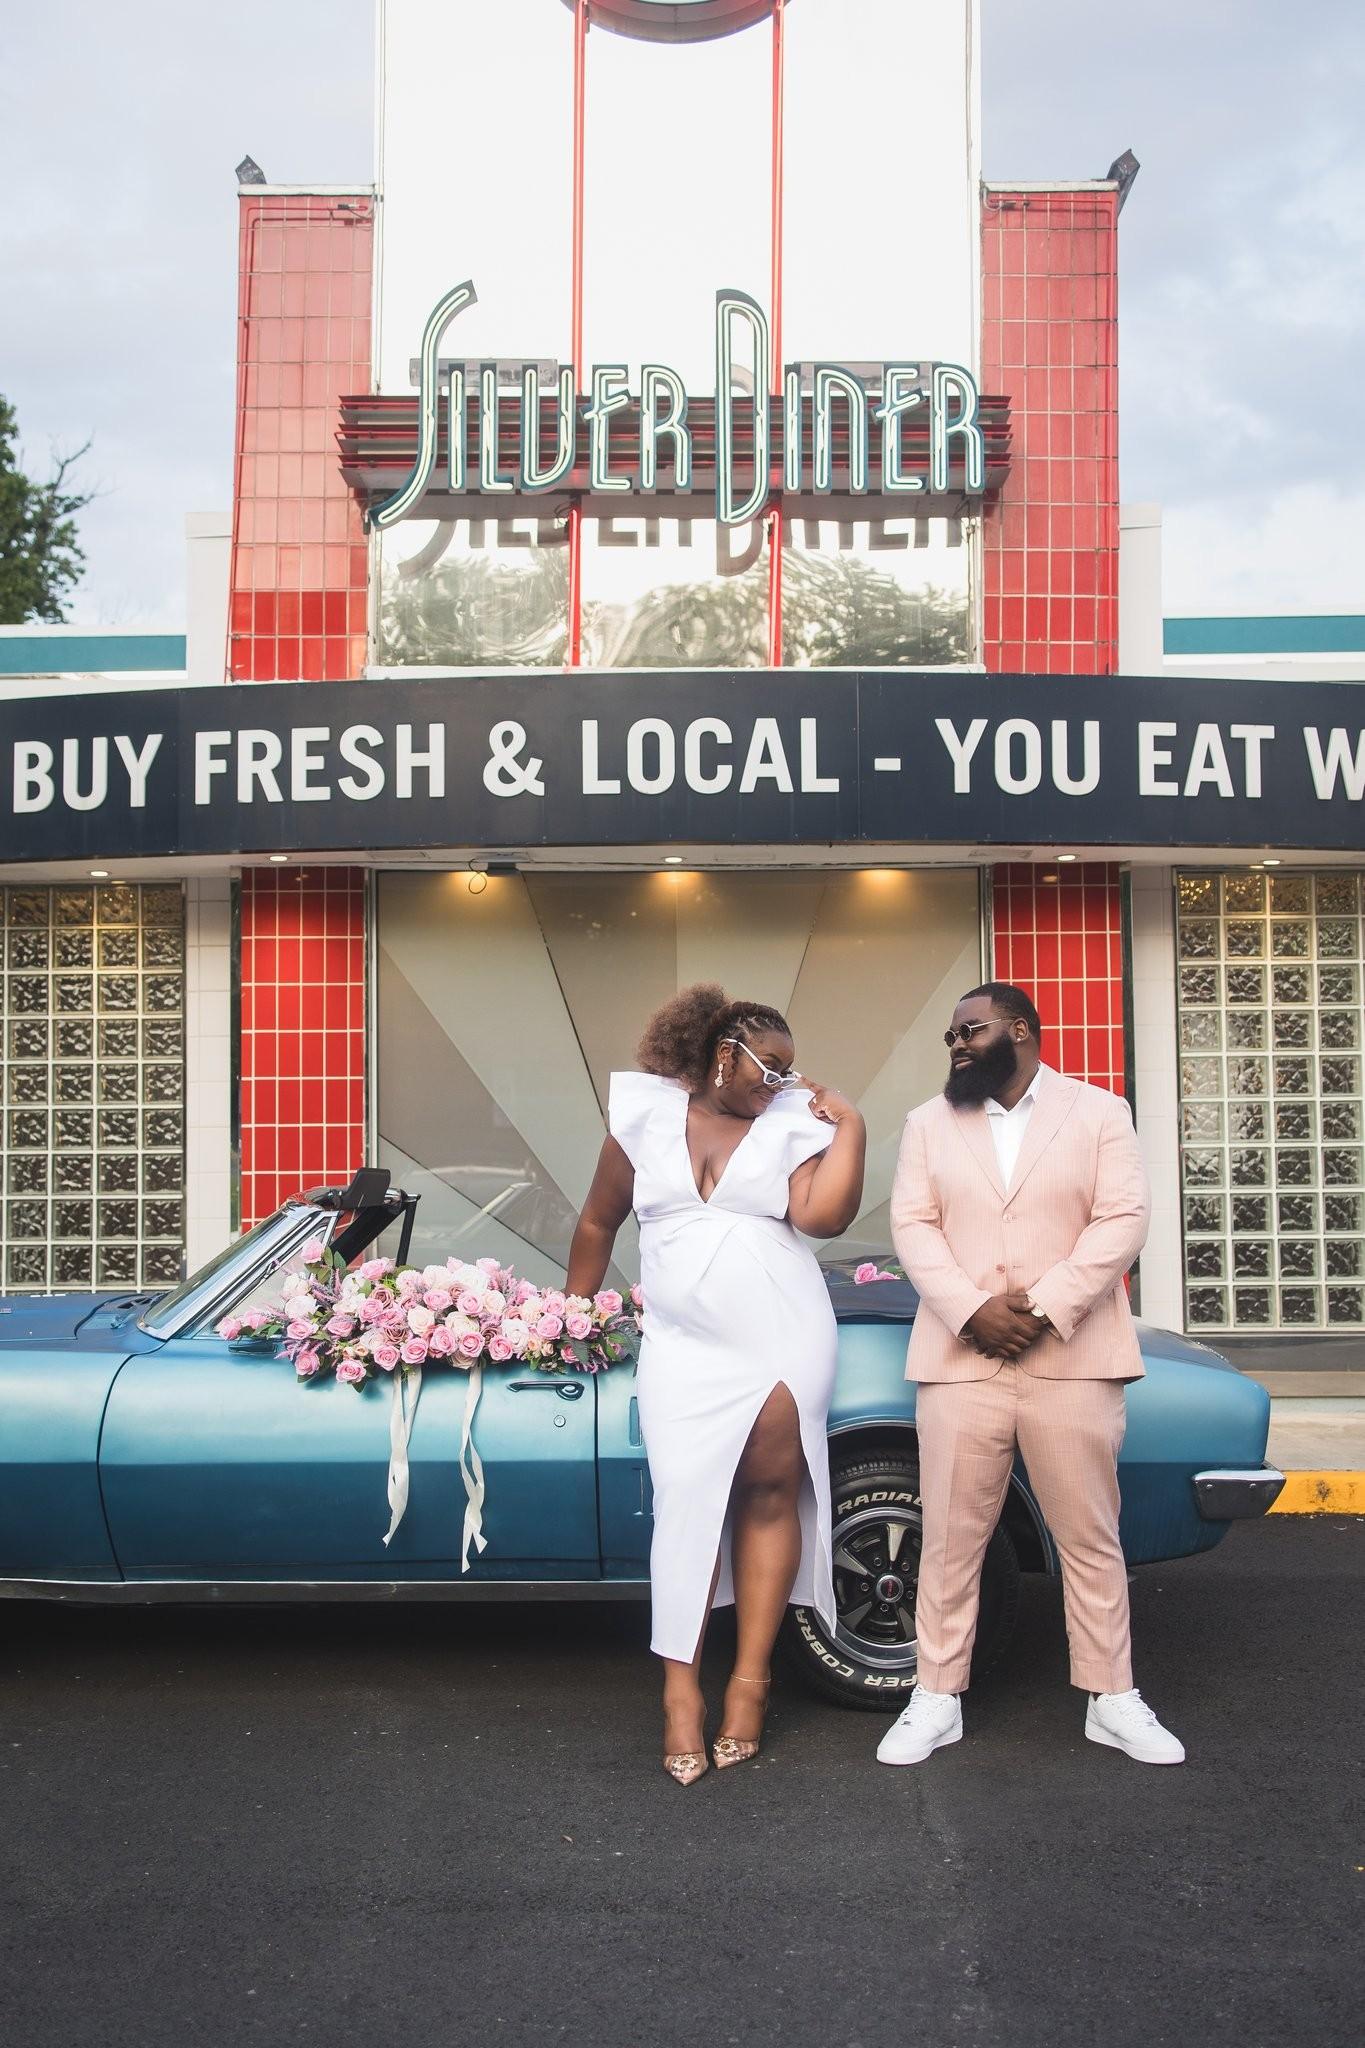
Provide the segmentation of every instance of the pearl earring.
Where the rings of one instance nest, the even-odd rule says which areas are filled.
[[[718,1088],[723,1085],[723,1072],[719,1060],[715,1078],[714,1085]]]

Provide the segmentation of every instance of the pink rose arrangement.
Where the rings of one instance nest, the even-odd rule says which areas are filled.
[[[535,1285],[491,1258],[400,1268],[388,1258],[370,1258],[348,1269],[316,1239],[303,1246],[299,1263],[279,1275],[280,1298],[268,1306],[225,1317],[216,1327],[224,1339],[254,1336],[278,1340],[301,1382],[327,1378],[361,1389],[371,1381],[435,1363],[468,1371],[481,1361],[557,1373],[569,1369],[593,1374],[619,1362],[640,1326],[642,1295],[632,1287],[629,1305],[618,1291],[606,1288],[590,1299]]]

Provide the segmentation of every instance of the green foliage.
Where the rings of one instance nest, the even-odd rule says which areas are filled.
[[[68,475],[90,445],[55,460],[54,474],[43,484],[30,479],[21,469],[22,453],[16,448],[17,422],[13,407],[0,395],[0,624],[21,624],[31,621],[59,623],[65,618],[65,604],[83,572],[85,557],[76,537],[76,515],[92,500],[93,492],[74,492],[67,487]]]

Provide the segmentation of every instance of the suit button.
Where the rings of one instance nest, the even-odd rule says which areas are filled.
[[[996,1269],[997,1273],[1001,1275],[1005,1274],[1006,1268],[1004,1264],[997,1264]]]

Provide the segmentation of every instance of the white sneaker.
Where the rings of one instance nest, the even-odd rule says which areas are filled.
[[[910,1703],[882,1739],[876,1753],[878,1762],[900,1766],[924,1761],[935,1749],[958,1742],[963,1735],[959,1696],[940,1694],[917,1685],[912,1692]]]
[[[1090,1695],[1084,1732],[1091,1741],[1120,1749],[1137,1761],[1155,1764],[1179,1764],[1185,1760],[1185,1750],[1180,1741],[1160,1723],[1137,1689],[1125,1693]]]

